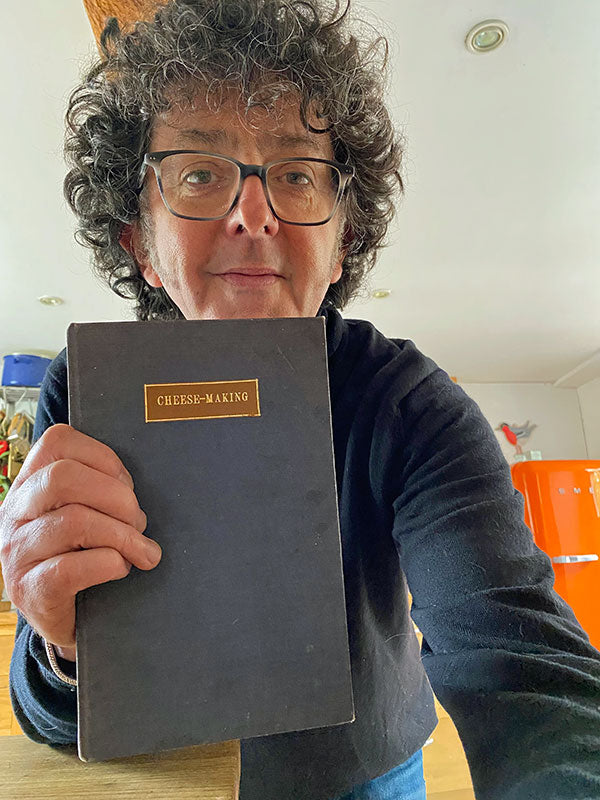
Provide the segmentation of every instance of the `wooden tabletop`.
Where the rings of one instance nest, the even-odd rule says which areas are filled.
[[[1,797],[13,800],[97,800],[104,798],[133,800],[137,798],[163,800],[238,800],[240,773],[240,756],[239,741],[235,741],[167,751],[156,754],[86,763],[79,760],[75,746],[60,748],[35,743],[23,736],[0,737],[0,771]]]

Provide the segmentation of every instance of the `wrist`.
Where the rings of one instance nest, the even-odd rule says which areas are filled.
[[[57,645],[53,645],[56,655],[63,659],[75,662],[76,660],[76,647],[62,647]]]
[[[58,662],[58,657],[63,658],[57,654],[53,645],[44,639],[44,645],[49,664],[55,675],[62,681],[72,687],[77,687],[77,678],[64,672]],[[76,663],[74,664],[72,659],[63,659],[63,668],[76,673]],[[73,648],[61,648],[68,652],[73,650]]]

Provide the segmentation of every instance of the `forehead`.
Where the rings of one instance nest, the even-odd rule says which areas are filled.
[[[213,149],[217,152],[234,151],[248,145],[255,146],[261,151],[283,151],[328,158],[334,157],[330,133],[312,133],[301,123],[299,98],[287,96],[279,99],[268,107],[260,106],[253,107],[246,111],[239,93],[230,92],[218,106],[196,97],[192,103],[182,108],[175,106],[154,119],[151,136],[151,149]],[[315,110],[309,113],[308,122],[319,130],[327,127],[327,121],[317,117]]]

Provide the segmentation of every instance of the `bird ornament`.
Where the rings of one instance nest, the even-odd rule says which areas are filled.
[[[529,419],[525,424],[521,425],[515,424],[510,425],[504,421],[495,429],[501,431],[505,434],[506,438],[516,449],[516,454],[522,454],[522,449],[519,440],[525,441],[524,440],[528,439],[534,429],[539,426],[535,424],[531,425]]]

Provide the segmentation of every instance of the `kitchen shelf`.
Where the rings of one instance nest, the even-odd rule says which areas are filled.
[[[10,386],[0,386],[0,397],[9,403],[15,403],[21,400],[29,399],[38,400],[40,392],[40,387]]]

